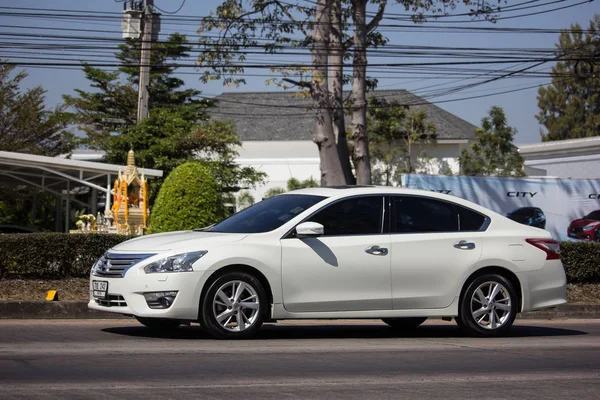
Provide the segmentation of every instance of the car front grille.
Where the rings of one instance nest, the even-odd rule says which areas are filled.
[[[115,295],[111,294],[112,295],[107,295],[106,299],[95,299],[96,303],[102,306],[109,307],[124,307],[128,306],[123,296],[119,295]]]
[[[122,278],[130,267],[147,258],[155,254],[125,254],[107,253],[98,260],[97,265],[93,274],[95,276],[117,278]]]
[[[570,230],[571,233],[578,233],[583,232],[583,231],[582,227],[571,227]]]

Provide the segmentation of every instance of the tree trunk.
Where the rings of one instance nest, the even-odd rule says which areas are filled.
[[[331,19],[330,48],[330,73],[329,78],[330,92],[332,95],[332,107],[333,129],[334,135],[336,139],[336,145],[346,184],[355,184],[356,181],[352,173],[345,126],[343,99],[343,56],[344,52],[342,38],[341,0],[333,0]]]
[[[321,184],[329,186],[344,185],[345,180],[337,150],[335,137],[333,131],[332,110],[328,87],[328,68],[330,21],[330,13],[333,0],[317,0],[315,20],[315,26],[313,32],[313,45],[311,51],[313,67],[313,72],[311,86],[311,95],[316,115],[315,133],[313,140],[317,145],[319,150],[321,173]]]
[[[366,48],[367,35],[366,16],[366,5],[369,0],[352,0],[352,11],[354,27],[354,46],[353,69],[352,102],[352,136],[354,143],[354,152],[353,156],[356,173],[357,184],[362,185],[370,185],[372,182],[370,161],[368,145],[366,107],[367,107],[366,96],[366,69],[367,65]]]

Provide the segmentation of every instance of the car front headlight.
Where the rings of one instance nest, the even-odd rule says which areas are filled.
[[[148,274],[151,273],[160,273],[183,272],[193,272],[192,264],[207,253],[207,251],[194,252],[184,253],[164,258],[153,262],[144,267],[144,272]]]
[[[597,224],[592,224],[585,226],[581,229],[585,231],[593,229],[596,225]]]
[[[96,275],[97,271],[105,264],[106,260],[105,255],[103,255],[95,262],[91,270],[91,274],[94,275]]]

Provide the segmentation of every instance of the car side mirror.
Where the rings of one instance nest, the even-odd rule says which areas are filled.
[[[302,238],[317,237],[324,235],[324,228],[321,224],[314,222],[304,222],[296,226],[296,233],[298,238]]]

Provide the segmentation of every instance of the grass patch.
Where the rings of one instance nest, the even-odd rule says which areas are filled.
[[[54,280],[23,280],[15,279],[5,280],[0,280],[0,300],[45,300],[46,296],[48,290],[58,290],[59,300],[66,300],[89,301],[89,279],[85,278],[70,278],[72,279]],[[600,303],[600,284],[569,284],[567,287],[567,294],[569,303]]]

